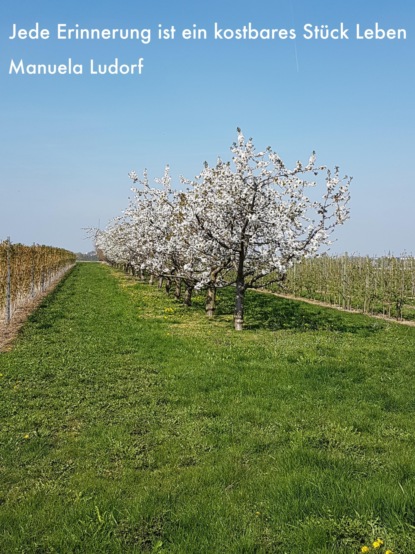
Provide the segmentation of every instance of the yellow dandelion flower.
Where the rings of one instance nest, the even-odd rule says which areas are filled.
[[[388,550],[384,553],[387,554],[392,554],[394,553],[390,550]]]
[[[29,434],[25,434],[24,437],[24,439],[29,439],[30,437],[30,435]]]
[[[364,553],[366,553],[370,551],[370,548],[367,546],[362,546],[361,548],[361,552]]]
[[[379,549],[382,545],[382,541],[378,540],[374,541],[372,545],[374,549]]]

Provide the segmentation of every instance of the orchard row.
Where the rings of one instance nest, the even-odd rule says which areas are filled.
[[[350,177],[341,177],[338,166],[332,172],[324,166],[317,166],[314,152],[305,165],[298,161],[290,170],[271,147],[257,153],[252,140],[246,140],[239,128],[237,140],[231,147],[232,160],[228,162],[218,159],[216,165],[210,166],[205,162],[200,174],[193,180],[181,179],[180,187],[173,187],[168,165],[162,178],[155,180],[155,186],[151,186],[146,170],[142,179],[134,171],[129,174],[135,185],[128,208],[103,231],[95,230],[96,247],[102,258],[113,264],[122,265],[130,271],[165,280],[167,287],[185,288],[185,303],[190,304],[193,290],[206,290],[206,310],[209,317],[214,315],[217,288],[227,286],[235,286],[234,326],[236,330],[242,330],[244,319],[244,295],[248,288],[267,287],[286,278],[287,272],[294,263],[317,254],[323,246],[330,243],[330,236],[335,227],[348,219],[348,207]]]
[[[376,258],[344,255],[336,257],[323,256],[297,264],[287,272],[283,290],[292,295],[321,301],[347,309],[358,310],[364,313],[373,314],[381,314],[399,319],[415,320],[415,258],[409,256],[395,257],[382,257]]]

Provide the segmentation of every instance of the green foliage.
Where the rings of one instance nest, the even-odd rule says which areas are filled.
[[[415,429],[413,383],[414,375],[415,329],[253,292],[247,295],[247,329],[243,334],[231,331],[233,290],[221,290],[217,317],[212,321],[204,318],[203,297],[196,297],[193,308],[187,308],[150,285],[139,284],[100,264],[79,264],[30,319],[12,351],[0,354],[1,392],[0,413],[1,467],[0,496],[0,551],[9,554],[72,553],[288,553],[354,553],[380,536],[395,554],[415,552],[415,463],[413,455]]]
[[[347,309],[357,310],[370,314],[381,314],[399,319],[415,320],[415,259],[411,257],[404,257],[400,258],[390,257],[374,258],[344,255],[336,257],[326,256],[302,261],[289,270],[283,287],[275,285],[270,289],[280,292],[285,292],[295,296],[318,300]]]

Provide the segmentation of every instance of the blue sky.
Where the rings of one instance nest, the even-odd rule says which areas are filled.
[[[377,255],[415,251],[415,181],[414,177],[415,93],[415,5],[407,0],[336,0],[212,1],[157,0],[45,1],[3,0],[0,11],[0,240],[10,236],[14,242],[50,244],[84,252],[93,248],[83,228],[104,226],[127,206],[130,192],[129,170],[148,168],[151,177],[161,176],[166,162],[170,164],[173,176],[195,177],[205,160],[213,164],[219,154],[226,160],[238,126],[253,139],[258,149],[271,145],[288,165],[307,158],[316,149],[319,163],[334,166],[354,177],[352,184],[351,219],[337,231],[332,251]],[[56,30],[59,23],[86,28],[149,28],[152,32],[152,42],[117,40],[56,40]],[[213,27],[216,21],[221,28],[237,29],[250,22],[254,28],[296,29],[296,40],[214,40]],[[68,58],[84,66],[84,75],[8,75],[11,60],[34,64],[67,63]],[[141,57],[145,59],[142,75],[89,75],[89,60],[104,64],[118,58],[122,63],[133,64]],[[349,40],[304,39],[303,25],[338,27],[342,21],[349,30]],[[382,29],[406,29],[407,40],[356,40],[355,27],[373,29],[376,21]],[[30,30],[37,23],[52,34],[48,40],[9,40],[13,25]],[[180,38],[180,30],[194,26],[208,30],[207,40],[187,41]],[[157,40],[158,25],[177,27],[175,40]]]

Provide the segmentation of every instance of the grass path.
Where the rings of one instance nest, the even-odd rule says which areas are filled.
[[[237,334],[231,328],[232,291],[222,291],[216,321],[206,321],[199,298],[189,310],[151,286],[133,283],[100,264],[79,264],[30,318],[12,351],[0,354],[1,391],[0,416],[0,552],[5,554],[140,553],[184,554],[261,553],[355,553],[379,536],[395,554],[415,553],[415,397],[413,387],[415,368],[415,330],[357,315],[349,314],[266,295],[247,295],[248,330]]]

